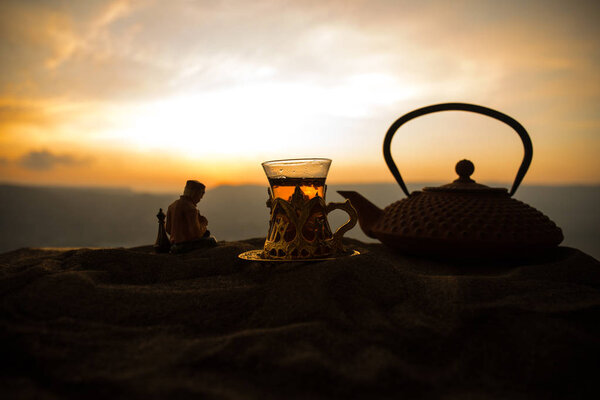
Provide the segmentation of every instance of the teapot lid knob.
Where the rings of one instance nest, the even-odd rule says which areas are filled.
[[[473,163],[467,159],[463,159],[456,164],[455,170],[459,177],[457,181],[462,182],[474,182],[470,177],[473,173],[475,168]]]
[[[493,193],[505,195],[508,192],[503,188],[491,188],[485,185],[479,184],[470,178],[475,169],[474,164],[468,160],[464,159],[456,163],[455,170],[459,176],[459,178],[448,184],[437,187],[424,187],[422,191],[447,192],[480,193]]]

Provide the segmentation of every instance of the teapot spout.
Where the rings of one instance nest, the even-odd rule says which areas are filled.
[[[355,191],[336,191],[342,196],[350,201],[358,213],[359,224],[364,233],[369,237],[377,239],[377,237],[372,234],[372,229],[378,220],[382,217],[383,211],[363,196]]]

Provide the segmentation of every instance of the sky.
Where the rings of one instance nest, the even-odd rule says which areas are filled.
[[[590,1],[262,1],[138,1],[134,0],[68,1],[0,1],[0,182],[43,185],[120,186],[154,192],[180,190],[187,179],[197,179],[213,187],[220,184],[267,184],[260,163],[267,160],[302,157],[324,157],[333,159],[328,183],[394,182],[382,156],[382,141],[389,126],[403,114],[427,105],[448,102],[474,103],[495,109],[516,118],[529,132],[534,146],[533,162],[523,184],[600,184],[600,2]],[[419,117],[401,128],[393,138],[392,154],[405,180],[412,182],[432,181],[445,183],[455,179],[454,164],[466,157],[476,163],[474,177],[479,183],[512,182],[523,156],[523,147],[514,130],[498,121],[468,112],[445,112]]]

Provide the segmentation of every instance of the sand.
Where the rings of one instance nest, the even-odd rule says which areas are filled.
[[[262,247],[261,238],[239,242],[221,243],[219,247],[176,256],[153,254],[151,246],[128,249],[22,249],[0,255],[0,344],[2,365],[1,390],[10,398],[246,398],[250,399],[309,398],[531,398],[576,397],[600,392],[596,382],[600,364],[600,262],[575,249],[559,248],[541,258],[521,262],[471,263],[433,261],[394,254],[377,244],[368,245],[355,241],[347,242],[364,254],[336,261],[271,265],[246,262],[237,258],[239,252]]]

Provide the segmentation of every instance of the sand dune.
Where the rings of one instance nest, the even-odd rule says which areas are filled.
[[[518,263],[471,264],[445,263],[392,254],[379,245],[348,241],[364,253],[360,256],[321,263],[269,265],[239,261],[237,253],[262,246],[262,239],[223,243],[218,247],[177,256],[153,254],[151,247],[99,249],[51,250],[22,249],[0,255],[2,390],[10,398],[192,398],[443,398],[540,398],[574,396],[596,391],[597,367],[600,356],[600,263],[577,250],[561,247],[544,259]]]

